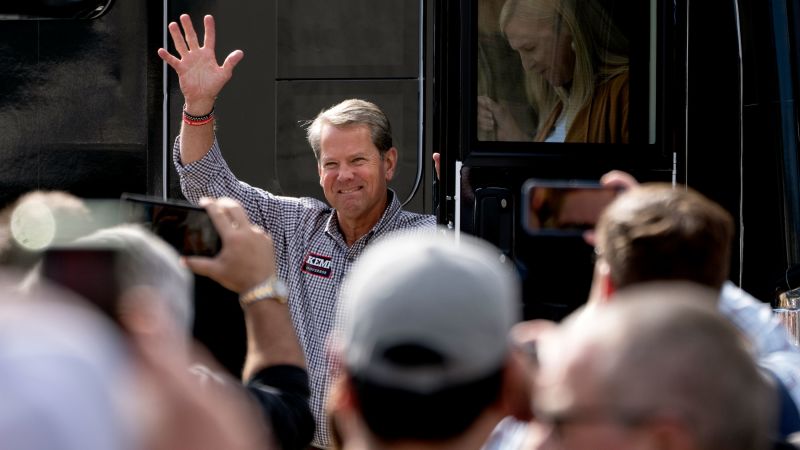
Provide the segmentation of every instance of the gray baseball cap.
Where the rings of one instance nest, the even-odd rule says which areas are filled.
[[[380,385],[425,394],[484,378],[501,368],[509,350],[509,330],[520,318],[521,305],[520,284],[517,274],[510,265],[501,262],[500,251],[484,241],[464,236],[456,243],[452,237],[433,233],[420,235],[398,234],[371,245],[359,259],[345,280],[340,297],[338,330],[344,366],[350,374]]]

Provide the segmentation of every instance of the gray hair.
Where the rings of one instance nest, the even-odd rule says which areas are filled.
[[[163,298],[175,324],[191,333],[194,313],[193,296],[193,279],[191,273],[180,264],[178,253],[165,242],[152,233],[138,225],[126,224],[103,229],[83,238],[78,239],[74,244],[82,246],[112,247],[118,251],[117,267],[120,292],[124,292],[137,286],[147,286],[156,290]]]
[[[372,141],[382,157],[393,146],[391,127],[388,119],[378,106],[368,101],[357,99],[348,99],[327,109],[322,110],[313,121],[307,125],[307,139],[318,162],[321,154],[321,135],[323,124],[329,124],[339,128],[353,125],[365,125],[369,128]]]

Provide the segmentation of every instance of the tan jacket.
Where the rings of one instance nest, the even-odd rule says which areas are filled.
[[[628,143],[629,76],[627,71],[613,77],[596,87],[595,94],[591,101],[578,112],[566,134],[565,142],[602,143]],[[563,105],[560,101],[543,123],[534,141],[544,141],[552,131],[561,113]]]

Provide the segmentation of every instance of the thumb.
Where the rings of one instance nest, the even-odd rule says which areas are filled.
[[[225,70],[232,71],[235,67],[244,57],[244,52],[241,50],[235,50],[228,55],[223,63],[222,68]]]
[[[216,262],[212,258],[200,257],[185,257],[183,260],[186,266],[193,272],[199,275],[213,278],[213,274],[217,272]]]

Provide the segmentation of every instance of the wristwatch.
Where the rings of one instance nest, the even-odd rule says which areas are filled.
[[[288,302],[288,290],[286,286],[276,275],[272,275],[268,279],[240,295],[240,303],[243,307],[259,301],[270,299],[277,301],[278,303],[285,304]]]

